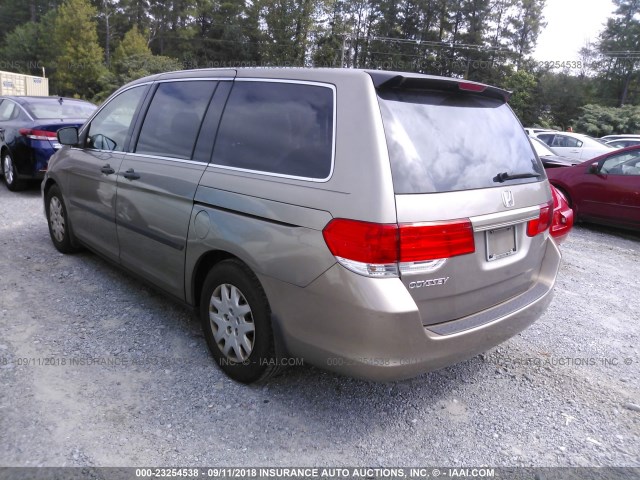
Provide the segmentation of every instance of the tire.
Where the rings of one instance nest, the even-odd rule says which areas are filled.
[[[6,150],[2,152],[2,170],[4,177],[4,181],[7,187],[11,191],[16,191],[21,190],[25,187],[25,183],[19,180],[18,181],[17,171],[11,155],[9,151]]]
[[[267,379],[278,371],[271,320],[271,311],[265,293],[253,272],[243,263],[234,259],[219,262],[211,269],[204,282],[201,295],[200,314],[204,335],[211,353],[217,364],[231,379],[247,384]]]
[[[51,239],[56,249],[62,253],[73,253],[79,250],[74,241],[71,227],[64,202],[60,191],[58,185],[52,185],[46,193],[45,202],[45,210]]]

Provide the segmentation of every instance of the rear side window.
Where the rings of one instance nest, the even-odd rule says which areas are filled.
[[[544,171],[518,121],[507,105],[501,101],[476,95],[442,92],[383,91],[378,93],[391,165],[395,193],[403,194],[445,192],[483,188],[538,181],[544,177]],[[506,172],[511,175],[520,174],[530,174],[536,177],[499,182],[498,175]]]
[[[187,81],[185,82],[168,82],[159,84],[148,110],[140,133],[135,153],[187,159],[191,158],[200,129],[203,118],[217,84],[213,81]]]
[[[236,81],[226,105],[215,145],[212,164],[261,172],[313,179],[325,179],[330,176],[333,156],[334,111],[333,88],[315,85],[273,82]]]

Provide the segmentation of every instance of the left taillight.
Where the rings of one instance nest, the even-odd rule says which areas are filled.
[[[47,130],[29,129],[24,128],[19,130],[20,135],[21,135],[32,140],[56,140],[57,137],[56,132],[46,131]]]
[[[540,212],[538,218],[531,220],[527,223],[527,234],[529,237],[533,237],[548,230],[551,225],[552,221],[553,211],[553,200],[545,204],[540,205]]]
[[[469,218],[450,221],[404,224],[379,224],[341,218],[337,218],[329,222],[323,230],[323,236],[328,247],[339,263],[354,272],[371,277],[383,277],[396,276],[400,273],[426,271],[431,271],[444,263],[448,258],[473,253],[475,249],[474,232]]]

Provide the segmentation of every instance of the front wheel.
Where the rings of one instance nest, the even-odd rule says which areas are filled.
[[[4,177],[4,181],[7,187],[11,191],[15,191],[20,190],[24,188],[24,182],[18,181],[17,171],[11,155],[8,150],[2,153],[2,170]]]
[[[45,207],[50,236],[55,248],[62,253],[72,253],[80,250],[73,244],[71,227],[61,193],[57,185],[52,185],[46,193],[45,202]]]
[[[271,321],[271,311],[265,294],[257,278],[246,265],[237,260],[224,260],[213,267],[204,282],[201,298],[200,313],[203,330],[209,349],[219,367],[231,378],[242,383],[251,383],[271,377],[277,370],[277,365]]]

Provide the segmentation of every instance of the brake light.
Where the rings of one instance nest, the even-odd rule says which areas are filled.
[[[24,128],[19,130],[19,134],[33,140],[52,140],[56,139],[56,132],[47,131],[43,130],[31,129],[26,129]]]
[[[479,84],[467,82],[458,82],[458,87],[460,90],[476,92],[483,92],[487,87],[487,86]]]
[[[527,224],[527,234],[529,237],[533,237],[537,235],[546,231],[551,226],[553,210],[553,201],[548,202],[548,203],[540,205],[540,211],[538,219],[530,220]]]
[[[397,276],[399,271],[433,270],[443,264],[446,258],[475,252],[475,245],[472,226],[470,220],[457,220],[450,222],[435,222],[411,224],[380,224],[344,219],[334,219],[323,229],[323,235],[328,248],[343,266],[357,273],[369,276]]]

